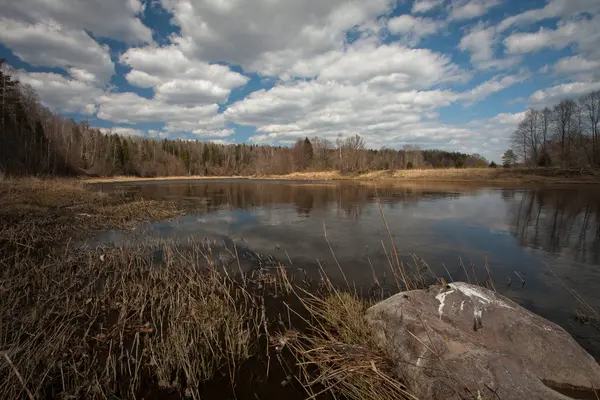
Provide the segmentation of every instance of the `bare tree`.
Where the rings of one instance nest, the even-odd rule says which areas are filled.
[[[318,170],[327,170],[331,168],[331,159],[330,155],[331,149],[331,144],[328,140],[316,137],[312,137],[311,141],[313,149],[313,160],[314,168]]]
[[[526,113],[524,118],[519,124],[512,136],[512,147],[517,151],[517,155],[521,157],[525,165],[535,165],[538,159],[540,136],[542,136],[542,129],[543,131],[541,114],[539,111],[530,108]]]
[[[540,113],[540,118],[542,141],[542,145],[545,150],[547,147],[548,137],[551,129],[552,119],[552,111],[546,106]]]
[[[364,152],[365,146],[364,140],[358,135],[351,136],[342,141],[340,149],[341,159],[341,163],[340,170],[346,172],[361,172],[365,166],[365,156]]]
[[[585,119],[584,125],[589,136],[590,136],[592,144],[592,156],[591,154],[592,165],[596,166],[600,166],[600,145],[599,140],[600,106],[600,91],[596,91],[584,96],[580,99],[580,102]]]
[[[576,110],[576,104],[572,99],[562,101],[554,107],[555,131],[555,135],[560,144],[561,154],[561,166],[563,167],[569,163],[571,139],[574,126],[574,121]]]

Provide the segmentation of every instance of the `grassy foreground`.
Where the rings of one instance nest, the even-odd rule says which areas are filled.
[[[324,274],[320,282],[301,282],[285,267],[255,269],[250,275],[235,274],[212,264],[210,244],[191,241],[189,246],[178,248],[166,244],[150,248],[84,248],[79,240],[98,230],[131,227],[142,221],[168,218],[181,212],[174,203],[145,201],[120,194],[107,195],[86,191],[80,182],[30,180],[0,181],[0,398],[122,399],[145,398],[208,398],[271,399],[281,398],[412,399],[405,386],[392,377],[392,365],[372,343],[362,316],[371,302],[350,292],[337,290]],[[400,276],[396,265],[390,264],[396,278]]]
[[[362,174],[342,174],[338,171],[308,172],[300,172],[284,175],[220,176],[176,176],[145,178],[125,176],[86,179],[86,182],[98,182],[153,181],[159,180],[206,179],[229,179],[233,178],[252,179],[297,180],[342,180],[388,182],[452,182],[486,184],[505,184],[509,185],[522,184],[581,184],[600,183],[600,171],[590,170],[547,168],[474,168],[470,169],[423,169],[388,171],[379,171]]]

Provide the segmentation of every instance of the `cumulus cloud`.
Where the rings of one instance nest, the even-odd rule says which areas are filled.
[[[217,104],[187,106],[168,104],[158,99],[148,99],[131,92],[123,93],[105,93],[97,98],[98,109],[97,116],[102,119],[115,122],[132,124],[143,122],[166,122],[165,130],[170,131],[217,130],[223,128],[225,122],[222,114],[218,114],[218,108]]]
[[[140,87],[153,88],[157,99],[166,103],[188,105],[225,102],[234,88],[245,85],[250,78],[233,71],[227,66],[206,63],[200,60],[194,60],[185,55],[177,44],[166,47],[155,47],[131,48],[120,57],[120,62],[132,68],[126,75],[127,82]]]
[[[152,42],[152,31],[140,21],[139,16],[145,7],[141,0],[112,0],[92,1],[70,0],[19,0],[17,1],[3,1],[1,14],[6,18],[28,24],[43,23],[55,23],[75,30],[92,32],[96,36],[115,38],[130,43]]]
[[[465,100],[467,105],[473,104],[474,102],[482,100],[492,94],[500,91],[518,83],[520,83],[528,79],[530,75],[527,71],[522,71],[518,75],[496,76],[489,80],[460,95],[460,98]]]
[[[519,63],[522,59],[517,56],[502,58],[496,58],[494,48],[498,41],[497,28],[493,26],[489,26],[479,23],[470,29],[461,39],[458,46],[460,50],[471,53],[471,63],[480,69],[502,69],[510,67]]]
[[[498,26],[498,31],[504,31],[515,25],[520,25],[529,24],[551,18],[560,17],[569,17],[578,15],[584,13],[593,15],[600,12],[600,3],[596,0],[548,0],[546,5],[542,8],[528,10],[519,14],[511,16],[503,20]]]
[[[254,93],[247,98],[229,107],[224,113],[228,119],[239,124],[256,126],[258,134],[250,139],[258,143],[277,143],[288,142],[304,136],[318,136],[333,140],[340,134],[344,136],[360,133],[369,145],[374,147],[389,146],[401,146],[405,143],[420,144],[427,147],[447,147],[451,141],[460,141],[467,146],[473,131],[445,125],[434,120],[437,109],[463,99],[463,95],[447,90],[416,90],[393,93],[375,90],[364,83],[357,85],[312,81],[280,85],[270,90],[262,90]],[[489,84],[469,95],[469,100],[474,101],[517,82],[518,78],[507,77],[497,80],[496,86]]]
[[[291,70],[292,76],[306,78],[313,77],[319,81],[326,82],[331,81],[355,84],[366,83],[372,87],[383,87],[392,90],[427,88],[444,83],[463,83],[470,78],[470,74],[452,62],[450,58],[427,49],[412,49],[397,43],[378,45],[368,42],[359,42],[344,51],[331,52],[315,58],[313,62],[294,65]]]
[[[503,42],[506,48],[506,52],[510,54],[535,52],[543,49],[549,47],[556,49],[561,49],[566,47],[571,44],[577,44],[584,51],[592,51],[600,53],[597,49],[597,44],[600,39],[600,14],[592,19],[584,19],[559,22],[556,29],[540,28],[537,32],[531,33],[516,33],[509,36]]]
[[[388,0],[379,0],[352,2],[341,0],[306,2],[291,0],[284,0],[268,3],[267,9],[263,0],[234,1],[162,0],[163,5],[173,14],[173,20],[181,29],[181,36],[176,41],[186,53],[201,59],[222,61],[242,66],[247,72],[256,72],[266,75],[277,75],[285,73],[288,68],[300,60],[314,57],[325,52],[342,49],[346,41],[346,31],[351,30],[359,30],[366,24],[371,26],[376,17],[391,10],[395,2]]]
[[[86,32],[74,30],[55,24],[38,23],[31,24],[0,18],[0,40],[13,50],[14,54],[27,63],[37,66],[46,66],[63,68],[70,73],[73,78],[87,83],[103,85],[107,83],[114,72],[114,66],[111,60],[108,46],[102,46],[89,36]]]
[[[585,82],[582,81],[578,82],[574,82],[559,84],[546,89],[536,91],[529,97],[529,103],[533,106],[538,107],[551,106],[565,99],[570,98],[572,99],[596,90],[600,90],[600,81],[589,81]]]
[[[492,8],[501,4],[501,0],[454,0],[449,7],[450,12],[448,18],[451,20],[465,20],[483,16]]]
[[[411,11],[413,14],[424,13],[431,11],[443,4],[444,0],[414,0],[414,2]]]
[[[554,72],[561,75],[574,76],[584,80],[594,81],[595,80],[600,80],[600,59],[587,59],[586,57],[579,55],[561,58],[553,67]]]
[[[423,37],[435,34],[445,26],[444,21],[437,21],[430,18],[415,17],[405,14],[400,16],[393,18],[388,21],[388,29],[391,33],[400,34],[405,42],[410,45],[413,46],[417,45]]]
[[[91,114],[95,113],[96,107],[96,98],[102,94],[102,90],[88,83],[68,78],[62,75],[54,73],[40,73],[28,72],[20,70],[17,75],[20,82],[30,86],[37,92],[43,104],[52,110],[59,112],[80,112],[86,114]]]
[[[360,132],[369,141],[376,142],[379,135],[382,140],[388,134],[394,134],[404,125],[420,121],[427,112],[451,103],[456,95],[452,92],[439,90],[425,91],[408,91],[382,96],[375,90],[371,90],[366,84],[354,85],[331,82],[299,82],[276,86],[274,89],[255,92],[245,99],[230,106],[225,112],[227,118],[239,124],[256,126],[261,135],[254,138],[255,141],[275,142],[282,140],[296,139],[301,136],[322,136],[333,140],[339,134],[347,135]]]

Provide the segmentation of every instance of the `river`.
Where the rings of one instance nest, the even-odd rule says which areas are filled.
[[[95,244],[129,244],[168,241],[184,246],[192,239],[205,240],[244,252],[245,268],[250,264],[285,264],[318,276],[319,264],[336,284],[347,280],[359,290],[371,288],[375,278],[384,285],[393,283],[385,248],[390,251],[390,240],[382,215],[382,210],[402,260],[413,265],[426,261],[435,275],[454,280],[485,282],[490,271],[497,291],[509,297],[523,306],[563,326],[596,358],[600,359],[600,321],[582,322],[576,313],[593,314],[575,297],[580,296],[595,310],[600,310],[600,188],[592,185],[525,188],[505,188],[450,184],[409,184],[381,185],[344,182],[317,182],[233,180],[167,181],[97,184],[99,190],[133,192],[147,199],[174,200],[196,211],[168,221],[158,221],[131,232],[106,232],[93,239]],[[340,263],[344,274],[338,268],[335,259]]]

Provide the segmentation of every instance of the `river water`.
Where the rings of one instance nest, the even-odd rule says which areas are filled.
[[[412,184],[380,185],[339,182],[252,181],[244,180],[208,181],[159,181],[97,185],[98,190],[133,192],[148,199],[175,200],[196,211],[183,216],[146,225],[133,232],[105,232],[94,239],[96,243],[121,245],[166,240],[184,246],[193,240],[206,240],[242,251],[246,263],[283,263],[316,275],[320,264],[330,278],[338,283],[344,281],[331,252],[343,268],[345,278],[359,289],[371,287],[375,278],[384,284],[392,280],[385,248],[390,251],[390,240],[381,214],[382,210],[401,258],[409,264],[421,264],[417,257],[426,261],[435,275],[451,280],[485,281],[487,277],[486,263],[498,291],[527,308],[563,326],[596,358],[600,360],[600,324],[594,321],[583,323],[576,313],[593,314],[575,297],[580,296],[593,308],[600,311],[600,187],[591,186],[518,188],[478,187],[470,185],[440,184]]]

